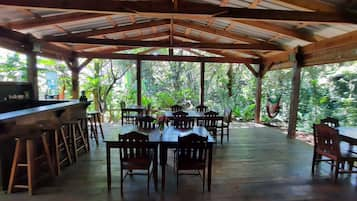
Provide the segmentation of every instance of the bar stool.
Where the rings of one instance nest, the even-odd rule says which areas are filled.
[[[47,140],[46,133],[42,132],[39,128],[35,128],[32,126],[21,126],[21,128],[17,127],[15,131],[18,134],[22,136],[15,137],[16,143],[15,150],[12,165],[10,176],[8,189],[8,193],[12,193],[14,189],[27,189],[30,196],[33,192],[34,182],[34,178],[36,170],[36,166],[40,166],[40,162],[36,164],[36,162],[44,158],[46,158],[47,163],[50,174],[53,178],[55,176],[55,172],[52,165],[50,153]],[[27,184],[15,184],[20,177],[18,174],[20,168],[26,168],[27,180]],[[42,144],[44,153],[40,155],[35,156],[35,150],[36,140],[40,140],[41,144]],[[31,133],[31,135],[21,135],[24,133]],[[21,159],[25,157],[25,161],[23,163]]]
[[[54,135],[55,149],[54,148],[55,156],[55,162],[57,174],[57,176],[59,176],[61,171],[61,168],[64,167],[64,164],[71,165],[72,163],[72,158],[70,152],[70,150],[68,144],[69,140],[69,136],[66,136],[65,132],[64,131],[64,126],[59,122],[52,122],[45,120],[46,121],[41,121],[37,122],[40,126],[42,129],[42,131],[48,133],[49,135],[52,134]]]
[[[70,121],[64,122],[64,127],[67,131],[70,138],[71,145],[70,147],[71,151],[74,155],[74,158],[77,162],[78,158],[78,154],[83,150],[86,152],[90,151],[89,150],[89,146],[86,139],[81,126],[80,120],[73,120],[75,121]]]
[[[102,128],[101,117],[101,113],[97,111],[93,111],[95,112],[90,112],[87,114],[93,117],[94,126],[96,131],[96,133],[98,133],[97,124],[99,125],[100,130],[103,141],[104,139],[104,133]]]
[[[88,116],[81,117],[77,119],[80,121],[80,125],[84,134],[85,139],[87,140],[88,150],[90,150],[89,141],[90,134],[89,133],[88,123],[91,122],[90,116],[86,115]],[[92,128],[91,129],[92,131]]]
[[[94,139],[92,138],[94,138],[96,142],[96,145],[99,145],[98,132],[96,128],[95,123],[94,116],[92,115],[88,115],[87,118],[89,122],[90,126],[90,138]]]

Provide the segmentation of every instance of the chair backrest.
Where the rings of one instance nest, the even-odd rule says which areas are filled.
[[[225,108],[224,113],[224,117],[223,121],[227,123],[233,122],[232,121],[232,109],[228,108]]]
[[[314,125],[314,133],[315,151],[320,154],[335,160],[339,157],[340,157],[340,149],[338,131],[333,128],[329,127],[328,125],[322,124],[316,124],[318,125]]]
[[[207,112],[208,108],[207,106],[203,105],[200,105],[196,106],[196,111],[199,112]]]
[[[195,119],[190,117],[182,116],[180,117],[174,117],[172,123],[172,124],[175,128],[184,129],[189,129],[193,128],[195,123]]]
[[[181,111],[176,111],[178,112],[174,112],[172,113],[174,117],[185,117],[189,114],[187,112]]]
[[[178,163],[183,162],[188,162],[195,161],[205,163],[206,161],[208,149],[208,136],[204,137],[193,133],[190,134],[185,136],[180,137],[179,135],[178,139],[177,152]]]
[[[218,116],[218,113],[214,111],[207,111],[209,112],[205,112],[204,115],[206,117],[214,117]]]
[[[120,104],[121,109],[122,109],[126,107],[126,103],[123,101],[121,101]]]
[[[171,106],[171,111],[173,112],[182,111],[183,109],[183,107],[179,105],[176,104],[176,105]]]
[[[128,134],[119,135],[119,141],[121,145],[120,148],[120,160],[123,161],[133,159],[148,159],[149,157],[149,142],[148,144],[149,139],[147,135],[138,132],[132,131],[134,132],[126,133]]]
[[[156,128],[156,119],[150,116],[141,116],[143,117],[138,117],[136,122],[138,127],[140,128],[147,129],[152,129]]]
[[[331,117],[326,117],[326,118],[321,120],[320,122],[321,124],[325,124],[329,126],[330,127],[334,128],[339,127],[339,120]]]

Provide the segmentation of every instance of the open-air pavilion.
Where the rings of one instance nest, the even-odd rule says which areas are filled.
[[[134,1],[106,0],[98,1],[76,0],[34,0],[28,1],[0,0],[0,45],[5,48],[26,54],[28,67],[28,80],[32,85],[34,99],[38,99],[38,88],[36,56],[42,56],[65,61],[72,73],[72,94],[74,99],[79,98],[79,74],[93,58],[135,60],[137,71],[137,105],[141,106],[141,61],[167,61],[200,62],[200,104],[205,104],[204,83],[206,63],[243,63],[257,80],[256,93],[255,123],[259,123],[261,114],[262,81],[265,74],[271,71],[292,68],[289,121],[288,126],[288,138],[295,138],[300,85],[302,68],[317,65],[357,60],[357,3],[353,1],[319,0],[300,1],[294,0],[216,0],[206,1],[187,0],[153,1]],[[253,127],[246,130],[239,128],[232,129],[232,139],[230,143],[215,150],[213,165],[213,186],[210,193],[201,194],[191,189],[185,189],[194,197],[190,197],[183,189],[182,195],[169,188],[167,193],[153,193],[153,199],[172,200],[190,199],[195,200],[313,200],[356,200],[356,178],[345,180],[337,185],[323,179],[315,181],[310,175],[312,147],[277,135],[278,130]],[[35,196],[30,200],[43,200],[57,195],[59,199],[72,200],[97,199],[106,200],[120,200],[120,193],[115,189],[108,195],[105,184],[105,169],[95,169],[104,166],[105,153],[102,148],[91,150],[91,154],[72,167],[53,186],[60,186],[58,193],[54,187],[43,190],[45,197]],[[147,50],[138,54],[125,54],[120,52],[146,46]],[[174,49],[183,49],[197,56],[179,56],[174,54]],[[23,195],[0,195],[2,200],[21,200]],[[151,51],[168,47],[168,55],[150,55]],[[144,196],[134,195],[137,191],[129,190],[128,199],[143,200]],[[66,189],[67,181],[80,184],[79,189]],[[74,179],[69,178],[78,173],[78,168],[85,169]],[[207,52],[210,56],[201,55],[197,50]],[[261,140],[257,140],[260,132],[265,132]],[[137,190],[134,182],[129,185]],[[81,64],[78,58],[86,58]],[[188,186],[195,186],[188,180]],[[70,183],[71,188],[76,188],[74,184]],[[168,179],[168,184],[175,181]],[[88,190],[85,185],[88,180]]]

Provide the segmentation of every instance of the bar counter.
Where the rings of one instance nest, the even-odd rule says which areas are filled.
[[[22,133],[10,132],[10,130],[16,130],[16,125],[35,125],[36,122],[45,120],[48,121],[61,122],[75,120],[86,115],[86,109],[90,102],[79,102],[77,99],[72,101],[12,101],[0,102],[0,189],[6,190],[8,182],[15,144],[14,136],[30,134],[31,133]]]

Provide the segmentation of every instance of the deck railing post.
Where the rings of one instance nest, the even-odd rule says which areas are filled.
[[[262,85],[263,73],[262,73],[264,69],[264,65],[262,64],[261,64],[259,69],[259,73],[256,74],[256,94],[255,105],[256,103],[255,112],[255,121],[256,123],[260,123],[261,105],[262,89]]]
[[[200,105],[204,105],[204,98],[205,82],[204,84],[205,76],[205,62],[201,62],[200,69]]]
[[[303,59],[300,46],[298,47],[293,55],[290,55],[290,60],[293,64],[292,68],[293,72],[292,81],[292,86],[290,98],[289,120],[288,127],[288,137],[291,138],[295,138],[296,134],[297,114],[298,110],[299,98],[300,85],[301,77],[301,70],[303,62]]]
[[[31,52],[27,53],[27,72],[28,76],[27,77],[29,82],[32,84],[34,100],[38,100],[39,98],[38,79],[37,56],[36,52],[30,51]]]
[[[137,59],[136,68],[137,66],[137,77],[136,75],[137,83],[137,105],[141,105],[142,104],[141,100],[142,98],[142,94],[141,79],[141,60]]]

